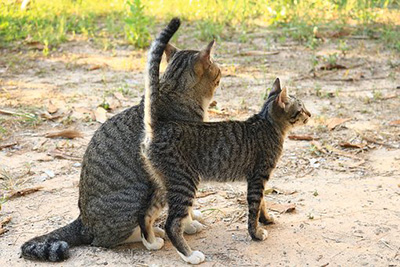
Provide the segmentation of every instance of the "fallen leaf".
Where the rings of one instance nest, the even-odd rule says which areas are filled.
[[[317,140],[321,139],[319,137],[315,137],[310,135],[289,135],[288,138],[292,140],[303,140],[308,141]]]
[[[116,98],[121,101],[127,100],[126,99],[122,93],[120,92],[114,92],[114,94],[113,94],[115,98]]]
[[[210,195],[216,194],[218,192],[198,192],[196,196],[196,198],[202,198],[206,197]]]
[[[101,122],[99,123],[104,123],[107,119],[106,113],[108,112],[103,108],[102,107],[98,107],[94,113],[95,115],[96,121]]]
[[[58,119],[64,116],[63,115],[63,114],[56,115],[52,115],[47,112],[44,112],[40,114],[41,117],[48,120],[53,120]]]
[[[3,219],[2,220],[0,223],[0,228],[4,226],[10,222],[12,218],[10,215],[9,217],[7,217]]]
[[[209,104],[209,108],[213,108],[217,106],[217,101],[213,100],[215,101],[213,101]]]
[[[400,125],[400,120],[397,120],[389,122],[389,125]]]
[[[342,65],[336,64],[334,64],[329,63],[325,65],[320,67],[320,70],[329,70],[342,69],[346,69],[348,68]]]
[[[332,130],[339,125],[343,123],[351,120],[351,118],[343,118],[345,119],[339,118],[331,118],[333,119],[329,119],[326,123],[326,127],[327,126],[329,130]]]
[[[69,129],[60,131],[56,132],[48,133],[45,135],[45,137],[50,138],[56,138],[61,137],[69,139],[79,138],[83,137],[83,135],[80,131]]]
[[[274,193],[275,189],[274,191],[274,188],[265,188],[264,191],[264,195],[266,195]]]
[[[47,110],[49,114],[52,114],[57,112],[58,111],[58,107],[56,107],[50,100],[49,103],[47,107]]]
[[[4,149],[5,148],[13,147],[14,146],[19,144],[16,142],[11,143],[2,145],[0,145],[0,150]]]
[[[339,144],[341,147],[348,148],[363,148],[367,145],[366,144],[358,143],[360,144],[355,144],[347,142],[343,142]]]
[[[291,195],[297,193],[297,190],[283,190],[276,187],[273,187],[274,193],[279,194],[287,195]]]
[[[100,65],[92,65],[86,68],[88,69],[86,70],[91,71],[96,70],[101,68],[104,66]]]
[[[37,186],[39,187],[28,188],[15,191],[11,191],[11,193],[5,198],[9,199],[13,199],[12,198],[24,196],[38,191],[42,189],[43,187],[41,186]]]
[[[0,235],[1,235],[7,232],[8,230],[4,228],[0,228]]]
[[[282,204],[277,203],[273,202],[266,201],[266,205],[267,209],[278,212],[282,214],[282,213],[291,212],[295,210],[296,206],[294,203]]]

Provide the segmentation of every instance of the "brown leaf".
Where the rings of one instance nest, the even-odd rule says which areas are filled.
[[[319,137],[315,137],[310,135],[289,135],[288,138],[292,140],[303,140],[308,141],[317,140],[321,139]]]
[[[42,189],[44,187],[40,186],[37,186],[39,187],[28,188],[20,190],[15,191],[11,191],[11,192],[7,197],[7,199],[12,199],[12,198],[24,196],[38,191]]]
[[[0,223],[0,228],[4,226],[10,222],[12,218],[11,216],[4,218]]]
[[[270,210],[278,212],[282,214],[282,213],[291,212],[295,210],[296,206],[294,203],[282,204],[277,203],[273,202],[266,201],[266,207]]]
[[[400,125],[400,120],[397,120],[389,122],[389,125]]]
[[[87,69],[89,71],[91,71],[99,69],[103,67],[102,65],[90,65],[92,66],[88,66]]]
[[[331,118],[333,119],[329,119],[326,123],[326,127],[327,126],[329,130],[332,130],[339,125],[343,123],[351,120],[351,118],[343,118],[345,119],[339,118]]]
[[[320,70],[328,70],[343,69],[347,69],[347,67],[334,63],[336,64],[333,64],[329,63],[325,65],[320,67]]]
[[[122,101],[126,100],[125,96],[120,92],[114,92],[114,94],[113,94],[115,98],[116,98],[121,101]]]
[[[358,144],[354,144],[347,142],[343,142],[339,144],[341,147],[348,148],[363,148],[367,145],[365,144],[360,143]]]
[[[2,145],[0,145],[0,150],[4,149],[5,148],[13,147],[14,146],[19,144],[16,142],[11,143]]]
[[[61,137],[69,139],[71,139],[83,137],[83,134],[76,130],[69,129],[60,131],[56,132],[48,133],[45,135],[45,137],[50,138],[56,138]]]
[[[104,123],[107,119],[106,113],[108,112],[104,109],[105,108],[99,107],[95,110],[94,114],[95,114],[96,121],[101,122],[99,123]]]
[[[7,232],[8,230],[4,228],[0,228],[0,235],[1,235]]]
[[[57,112],[58,111],[58,107],[54,105],[50,100],[49,103],[47,107],[47,110],[49,114],[52,114]]]
[[[56,115],[52,115],[47,112],[44,112],[40,114],[41,117],[48,120],[55,120],[63,117],[63,114]]]

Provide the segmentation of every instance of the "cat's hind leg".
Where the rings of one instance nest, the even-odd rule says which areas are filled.
[[[149,250],[158,250],[162,248],[164,244],[164,240],[159,236],[163,236],[165,235],[164,231],[160,228],[154,228],[153,225],[155,221],[158,217],[163,207],[162,203],[161,201],[155,203],[150,207],[145,215],[139,218],[139,223],[141,231],[141,239],[145,247]],[[159,237],[156,237],[156,232],[157,234]]]
[[[193,210],[190,206],[189,211],[189,216],[187,216],[183,222],[183,228],[185,233],[188,234],[193,234],[198,233],[204,229],[204,225],[199,222],[198,219],[202,220],[201,216],[201,212],[196,210]]]
[[[259,221],[260,222],[265,225],[274,224],[275,222],[274,218],[270,215],[269,215],[264,198],[262,198],[260,206],[260,210]]]

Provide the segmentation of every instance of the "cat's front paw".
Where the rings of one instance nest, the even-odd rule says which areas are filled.
[[[265,240],[268,236],[268,231],[260,227],[259,226],[254,234],[254,236],[252,236],[253,240],[261,241]]]
[[[194,220],[189,222],[184,225],[184,232],[187,234],[194,234],[199,232],[203,230],[204,227],[205,226],[196,220]]]
[[[158,227],[153,227],[153,229],[155,236],[163,238],[165,237],[165,231],[162,229]]]
[[[188,263],[193,264],[198,264],[205,261],[205,256],[202,252],[198,251],[193,251],[192,254],[187,257],[183,255],[183,254],[178,251],[178,253],[183,260]]]
[[[192,210],[192,211],[191,215],[193,220],[201,221],[203,220],[202,216],[202,212],[199,210]]]
[[[142,238],[142,241],[145,247],[149,250],[158,250],[162,248],[164,244],[164,240],[163,239],[159,237],[155,237],[155,239],[153,243],[149,243],[145,238]]]

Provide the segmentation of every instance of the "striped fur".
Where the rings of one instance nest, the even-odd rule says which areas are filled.
[[[183,122],[160,122],[154,123],[153,138],[147,151],[147,156],[154,169],[161,173],[167,188],[167,200],[169,208],[169,212],[166,224],[166,233],[182,258],[189,263],[199,263],[204,257],[199,251],[192,251],[182,235],[182,225],[188,216],[195,196],[200,177],[204,180],[224,182],[231,181],[247,181],[248,187],[247,198],[249,211],[248,220],[248,230],[251,237],[255,240],[264,240],[267,236],[267,231],[259,226],[259,222],[267,224],[272,222],[266,211],[263,199],[264,187],[277,163],[282,151],[283,143],[286,132],[294,126],[305,124],[311,115],[306,109],[300,100],[288,95],[285,89],[281,90],[279,79],[277,79],[269,96],[260,113],[253,116],[245,121],[236,121],[209,123]]]
[[[33,238],[25,243],[21,248],[23,258],[48,261],[58,261],[65,260],[69,255],[69,247],[86,244],[104,247],[113,247],[121,243],[138,240],[139,226],[141,234],[146,236],[144,242],[152,249],[160,245],[159,238],[163,237],[158,229],[153,229],[152,224],[156,218],[159,210],[165,201],[159,201],[154,204],[162,204],[153,206],[153,201],[160,191],[147,171],[141,156],[141,143],[144,137],[145,128],[144,119],[144,101],[138,105],[130,108],[114,116],[103,124],[95,133],[88,146],[83,159],[79,188],[79,203],[80,215],[74,222],[43,236]],[[179,20],[174,19],[160,35],[157,39],[161,49],[156,45],[151,48],[152,62],[147,68],[151,70],[147,85],[158,90],[155,101],[159,103],[159,112],[163,112],[167,118],[173,120],[202,121],[205,112],[203,103],[213,94],[216,84],[208,82],[208,76],[198,76],[195,69],[199,56],[204,51],[186,50],[179,50],[166,43],[179,25]],[[165,46],[168,66],[163,76],[158,82],[158,67]],[[193,78],[197,83],[190,83]],[[173,73],[180,73],[179,77]]]

